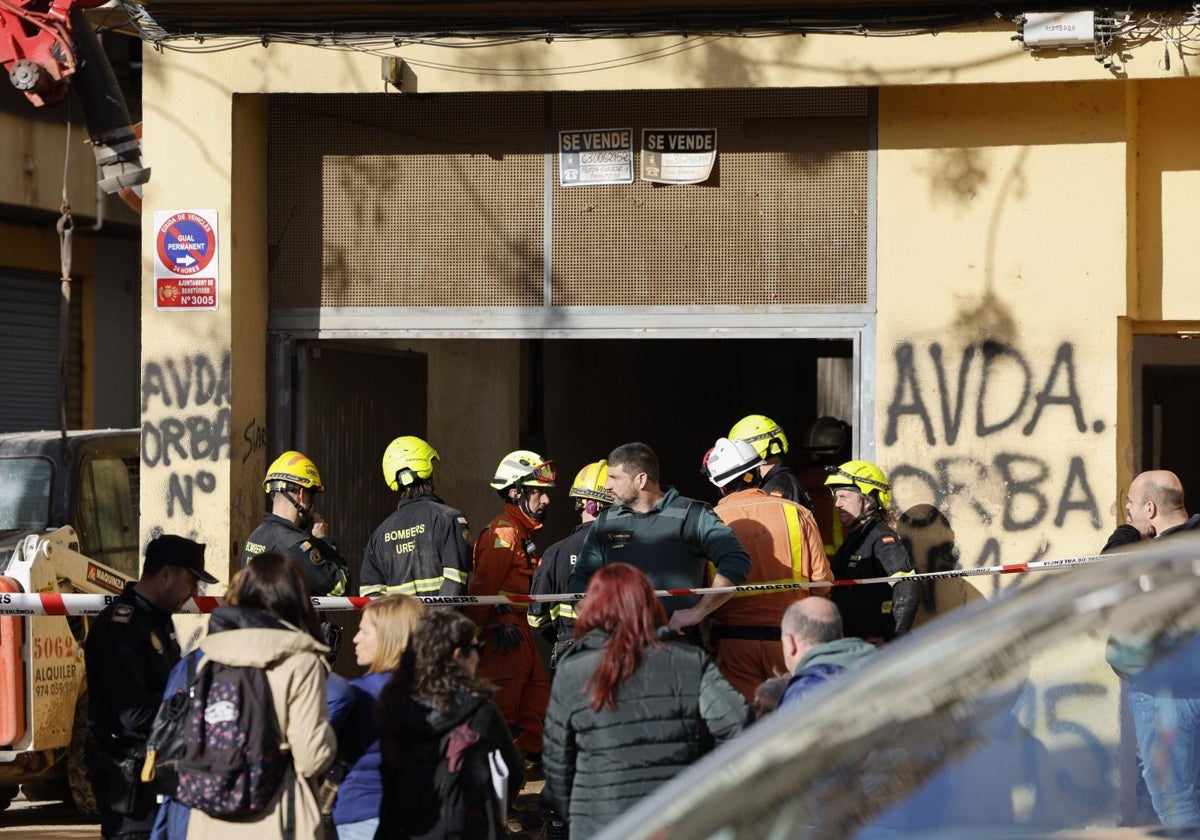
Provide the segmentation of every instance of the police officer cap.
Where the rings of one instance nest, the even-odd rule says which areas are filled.
[[[147,546],[143,574],[152,575],[165,566],[172,566],[186,568],[199,580],[212,584],[218,583],[217,579],[205,571],[204,564],[205,545],[177,535],[165,534],[152,539]]]

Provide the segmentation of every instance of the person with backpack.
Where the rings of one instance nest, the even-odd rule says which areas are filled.
[[[505,834],[505,802],[516,797],[523,783],[523,765],[507,725],[490,697],[495,691],[476,676],[484,642],[476,640],[474,622],[451,609],[436,609],[427,613],[413,634],[398,671],[382,692],[380,706],[383,795],[377,838],[492,840]]]
[[[576,641],[558,663],[545,728],[543,756],[546,779],[545,795],[558,813],[568,815],[570,838],[590,838],[629,807],[664,784],[714,746],[735,737],[754,717],[741,694],[727,682],[707,653],[666,629],[667,616],[646,575],[627,563],[610,563],[593,573],[586,595],[577,608]]]
[[[303,572],[293,558],[270,550],[251,558],[234,580],[224,605],[214,612],[212,620],[238,626],[205,637],[187,715],[184,757],[179,760],[176,799],[191,808],[187,840],[253,838],[315,838],[322,830],[314,786],[335,758],[336,738],[327,716],[325,644],[316,639],[320,629]]]
[[[402,593],[373,600],[364,607],[359,629],[353,640],[357,664],[368,668],[364,676],[350,681],[354,700],[344,715],[330,715],[339,739],[339,760],[347,766],[331,813],[338,840],[371,840],[376,836],[383,793],[379,735],[379,696],[397,668],[415,630],[425,612],[425,604]]]

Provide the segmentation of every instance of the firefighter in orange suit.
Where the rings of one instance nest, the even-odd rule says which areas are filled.
[[[751,558],[751,570],[742,585],[834,580],[819,530],[811,513],[802,505],[768,493],[760,488],[762,456],[746,441],[721,438],[705,457],[704,468],[709,480],[721,490],[722,498],[714,508],[718,517],[733,530]],[[809,595],[829,596],[830,588],[784,590],[773,594],[740,593],[722,604],[711,614],[711,631],[717,645],[716,665],[726,679],[752,703],[759,684],[787,670],[781,645],[780,622],[790,604]]]
[[[538,529],[549,502],[548,489],[556,486],[553,464],[532,451],[517,450],[503,457],[490,484],[505,503],[505,510],[482,530],[473,549],[473,574],[468,593],[479,596],[500,595],[528,595],[539,557],[530,536]],[[549,698],[549,683],[534,642],[525,604],[470,607],[468,613],[481,629],[485,647],[479,667],[480,675],[500,688],[493,700],[516,735],[516,745],[530,764],[540,762],[543,725]]]

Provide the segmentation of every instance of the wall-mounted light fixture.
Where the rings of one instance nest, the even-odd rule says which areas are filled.
[[[390,85],[398,91],[403,92],[402,86],[404,70],[404,63],[401,58],[393,56],[383,56],[381,63],[381,76],[385,84],[385,91],[387,85]]]

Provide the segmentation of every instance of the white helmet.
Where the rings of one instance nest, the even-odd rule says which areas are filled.
[[[722,488],[736,479],[747,474],[765,460],[750,442],[743,440],[731,440],[727,438],[720,438],[704,459],[704,470],[711,483]]]

